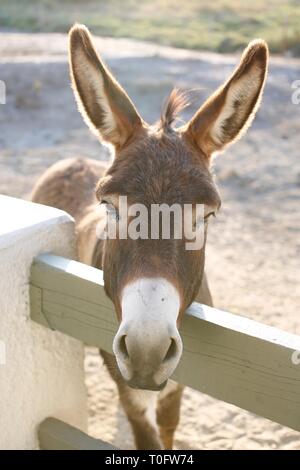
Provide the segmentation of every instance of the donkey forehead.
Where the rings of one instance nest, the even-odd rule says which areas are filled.
[[[174,132],[169,135],[151,135],[138,142],[134,142],[117,155],[112,165],[107,172],[105,177],[100,179],[97,188],[97,195],[99,199],[109,194],[124,195],[142,201],[157,202],[205,203],[214,206],[220,206],[220,198],[208,168],[199,155],[195,155],[191,149]]]

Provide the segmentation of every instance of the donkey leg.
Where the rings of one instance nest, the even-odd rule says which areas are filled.
[[[156,425],[156,423],[151,420],[151,409],[156,403],[156,392],[150,392],[138,390],[134,390],[125,384],[118,384],[120,400],[125,411],[128,419],[131,425],[135,441],[136,447],[139,450],[159,450],[163,448]],[[155,409],[153,415],[155,417]]]
[[[163,443],[165,449],[173,449],[174,434],[178,424],[180,416],[180,405],[183,391],[184,387],[181,385],[171,381],[170,380],[166,387],[160,394],[158,399],[157,410],[157,421],[159,428],[160,436]]]
[[[155,420],[155,410],[158,393],[149,391],[131,389],[124,381],[118,369],[116,361],[114,356],[101,350],[100,352],[111,376],[117,385],[121,404],[126,414],[132,429],[135,441],[136,447],[139,450],[158,450],[163,448],[159,435]]]

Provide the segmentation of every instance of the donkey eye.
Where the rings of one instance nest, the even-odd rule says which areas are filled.
[[[213,216],[216,217],[216,213],[213,211],[209,212],[209,213],[205,215],[204,220],[204,221],[208,221],[209,217]]]
[[[119,220],[119,216],[118,211],[114,205],[113,207],[113,204],[105,200],[102,200],[100,204],[105,206],[106,213],[108,217],[114,218],[117,220]]]
[[[103,205],[107,211],[109,210],[113,210],[115,209],[113,205],[109,202],[105,200],[101,200],[100,205]]]
[[[196,219],[193,223],[193,230],[199,229],[202,227],[203,223],[206,224],[207,224],[208,220],[210,216],[214,216],[215,217],[216,215],[214,211],[212,211],[208,213],[203,217],[203,214]]]

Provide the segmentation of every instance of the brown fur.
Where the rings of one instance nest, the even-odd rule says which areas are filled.
[[[38,182],[32,193],[32,199],[36,202],[57,207],[69,212],[75,218],[77,230],[78,256],[80,261],[104,269],[105,287],[108,296],[113,300],[118,317],[122,315],[119,294],[123,286],[132,278],[155,275],[164,276],[176,285],[181,295],[181,310],[178,323],[187,306],[195,299],[211,306],[212,301],[204,271],[205,245],[201,250],[188,252],[184,247],[184,240],[97,240],[96,227],[99,222],[96,196],[99,201],[118,195],[127,195],[130,203],[139,202],[148,206],[152,203],[204,203],[217,210],[220,205],[220,199],[209,168],[211,154],[236,139],[250,123],[259,104],[265,79],[267,64],[267,47],[263,41],[257,41],[251,44],[245,52],[240,65],[231,78],[200,109],[188,124],[177,130],[171,128],[177,113],[187,104],[185,98],[174,90],[166,105],[160,122],[156,126],[150,127],[141,119],[129,98],[96,53],[87,29],[82,26],[75,26],[70,32],[70,54],[71,76],[77,102],[84,118],[101,139],[114,145],[115,158],[109,169],[97,161],[76,159],[60,162],[49,169]],[[172,448],[174,434],[179,418],[179,411],[182,387],[169,385],[160,395],[157,408],[158,435],[146,415],[146,407],[139,402],[137,393],[125,383],[118,369],[114,356],[102,351],[104,361],[117,384],[121,401],[132,427],[138,449]]]

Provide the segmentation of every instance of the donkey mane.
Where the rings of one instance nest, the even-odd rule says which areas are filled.
[[[166,131],[171,128],[172,125],[179,115],[184,109],[190,105],[188,93],[187,92],[177,88],[173,88],[164,105],[161,113],[161,117],[158,126],[158,128]]]

